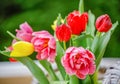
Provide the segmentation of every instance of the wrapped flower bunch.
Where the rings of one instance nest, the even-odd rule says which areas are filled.
[[[31,72],[40,84],[99,84],[97,77],[98,69],[99,69],[99,65],[106,49],[108,43],[114,31],[118,24],[118,22],[117,22],[113,24],[108,14],[104,14],[100,16],[99,16],[96,20],[94,15],[91,11],[85,12],[84,11],[83,0],[80,0],[79,7],[79,9],[69,13],[65,18],[64,20],[60,15],[60,13],[52,26],[54,30],[54,35],[50,34],[48,31],[44,30],[38,31],[34,31],[30,25],[26,22],[25,22],[20,25],[20,29],[16,29],[16,35],[13,35],[11,32],[7,31],[8,34],[12,37],[13,37],[13,40],[9,48],[8,46],[5,50],[1,50],[0,53],[4,55],[9,57],[9,60],[13,62],[18,61],[24,64]],[[44,72],[29,56],[36,56],[36,58],[39,62],[44,68],[48,72],[48,76],[46,76]],[[58,76],[58,73],[57,75],[52,65],[54,62],[57,66],[57,71],[60,72]]]

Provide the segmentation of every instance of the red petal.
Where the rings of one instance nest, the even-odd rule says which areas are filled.
[[[17,60],[13,58],[9,58],[9,61],[12,62],[17,62]]]

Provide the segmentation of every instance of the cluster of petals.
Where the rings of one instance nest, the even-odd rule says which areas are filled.
[[[81,47],[69,47],[66,51],[64,56],[62,58],[62,64],[66,71],[69,75],[75,75],[79,78],[81,79],[85,79],[86,75],[93,74],[94,73],[96,68],[94,60],[95,60],[95,57],[93,53],[88,50],[85,49]]]
[[[55,39],[49,32],[45,31],[41,31],[37,32],[34,32],[33,35],[32,33],[33,37],[31,41],[33,43],[35,50],[38,54],[37,53],[37,58],[38,60],[42,60],[46,59],[51,62],[55,62],[54,61],[56,54],[56,43]]]

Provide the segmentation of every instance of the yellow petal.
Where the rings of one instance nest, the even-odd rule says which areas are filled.
[[[51,26],[54,31],[56,30],[57,23],[57,19],[56,19]],[[64,21],[61,17],[60,19],[61,19],[60,21],[63,25]]]
[[[52,28],[55,32],[56,26],[56,25],[51,25]]]
[[[53,23],[53,25],[51,25],[52,29],[55,31],[57,25],[55,24],[57,24],[57,20],[56,19]]]
[[[13,49],[13,50],[10,55],[12,57],[21,57],[28,56],[34,52],[34,48],[33,44],[28,42],[23,41],[20,41],[16,42],[16,43],[12,45]]]

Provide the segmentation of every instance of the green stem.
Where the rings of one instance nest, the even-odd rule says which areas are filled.
[[[55,72],[52,67],[50,63],[45,60],[40,60],[42,61],[39,61],[42,66],[48,71],[48,75],[49,73],[51,78],[54,82],[55,81],[59,80],[55,73]]]
[[[79,79],[75,76],[70,76],[70,83],[68,84],[79,84]]]
[[[12,33],[8,31],[7,32],[12,38],[18,40],[16,41],[20,41],[20,39],[19,39],[14,35]]]
[[[90,76],[91,82],[91,84],[98,84],[98,71],[96,70],[94,74]]]
[[[64,50],[66,50],[66,43],[67,42],[63,41]]]
[[[64,68],[61,63],[61,59],[64,54],[64,50],[62,46],[61,46],[59,42],[57,42],[57,55],[55,59],[57,66],[63,78],[64,79],[65,79],[65,75],[66,73]]]
[[[67,74],[66,73],[65,80],[69,80],[69,75]]]
[[[98,47],[99,40],[100,42],[101,33],[97,31],[96,36],[94,38],[91,48],[94,54],[95,54],[95,53],[99,46]]]
[[[28,68],[34,76],[35,78],[36,76],[36,78],[39,82],[41,84],[49,84],[49,82],[47,78],[43,72],[33,61],[33,60],[28,57],[23,57],[19,58],[14,58],[18,60],[26,66],[28,67]]]
[[[80,0],[79,5],[79,12],[82,14],[84,11],[84,1],[82,0]]]

